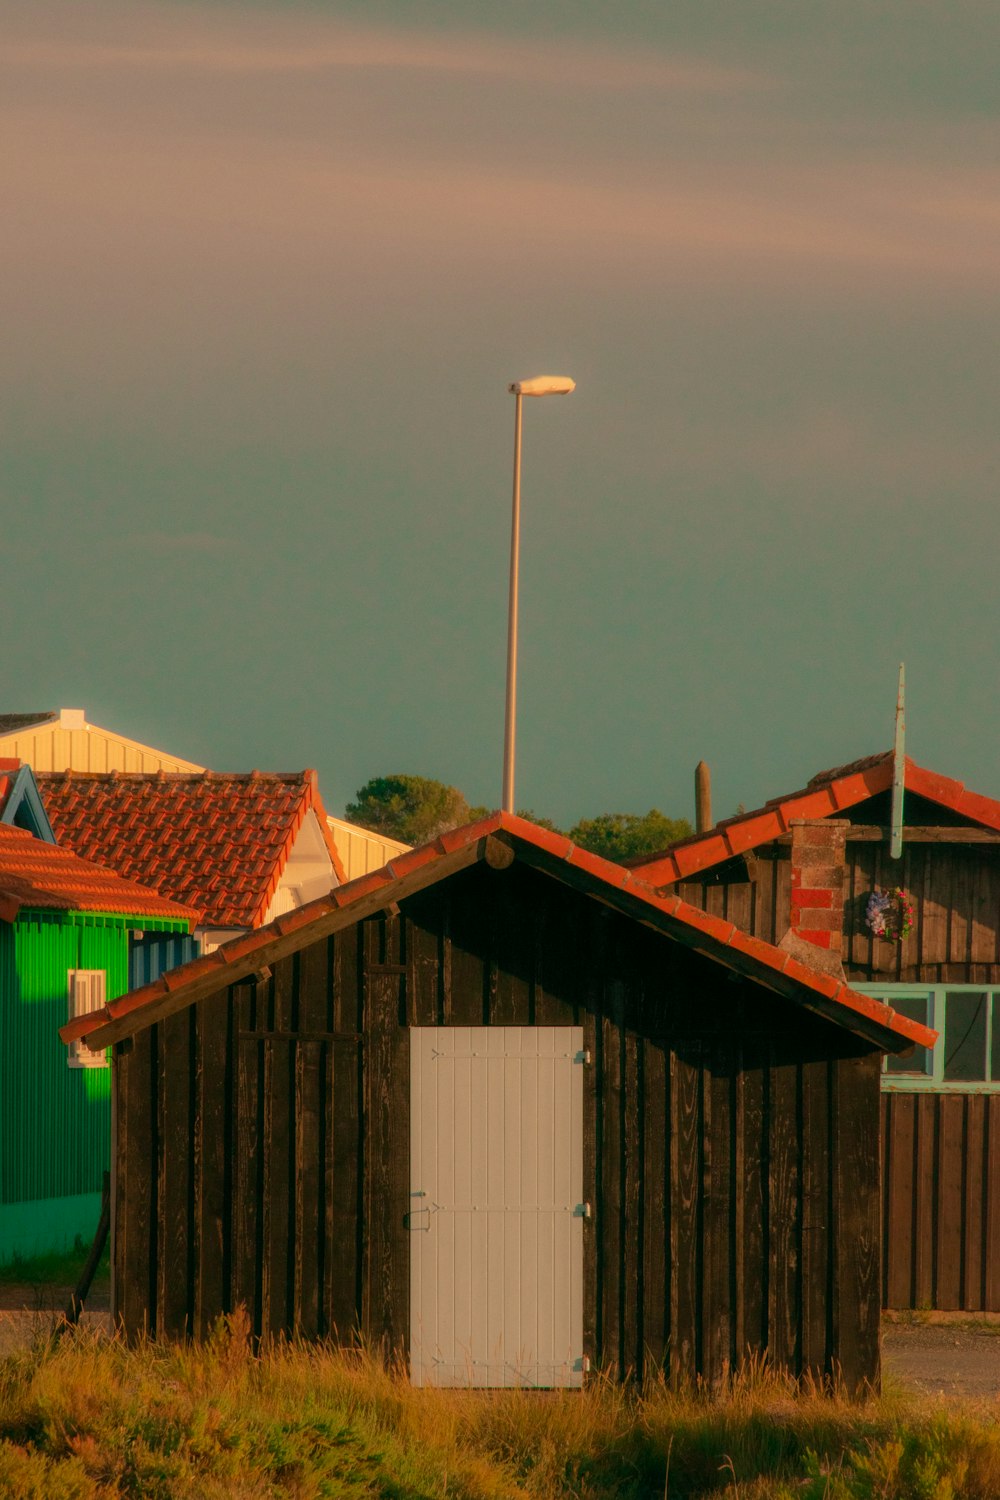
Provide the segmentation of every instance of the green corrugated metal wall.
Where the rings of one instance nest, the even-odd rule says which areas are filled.
[[[109,1000],[128,990],[128,927],[141,924],[147,928],[175,926],[150,920],[86,914],[22,912],[13,924],[0,923],[0,1220],[3,1205],[99,1193],[110,1156],[110,1068],[71,1068],[57,1030],[68,1017],[68,969],[77,968],[105,969]],[[4,1255],[3,1225],[0,1221],[0,1258]]]

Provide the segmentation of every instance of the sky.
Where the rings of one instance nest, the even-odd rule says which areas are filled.
[[[508,382],[542,372],[574,376],[575,394],[524,404],[517,803],[564,825],[606,810],[692,816],[695,762],[711,765],[716,817],[800,787],[814,772],[890,746],[898,662],[907,667],[907,748],[917,761],[1000,797],[998,659],[1000,423],[1000,9],[990,0],[842,0],[618,1],[280,3],[276,0],[0,0],[0,482],[4,551],[0,621],[7,643],[3,712],[82,706],[92,721],[217,769],[318,769],[327,809],[338,812],[368,777],[402,771],[452,782],[474,803],[497,805],[501,775],[513,414]]]

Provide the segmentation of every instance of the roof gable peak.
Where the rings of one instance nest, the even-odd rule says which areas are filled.
[[[704,832],[691,835],[654,854],[634,857],[624,863],[660,890],[787,834],[793,821],[803,818],[835,817],[892,787],[893,752],[885,751],[815,775],[803,790],[767,801],[763,807],[723,820]],[[967,791],[963,783],[923,768],[908,756],[904,758],[904,790],[923,797],[986,829],[1000,831],[1000,801]]]

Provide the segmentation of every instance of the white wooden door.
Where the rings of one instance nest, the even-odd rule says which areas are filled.
[[[583,1066],[581,1027],[481,1027],[473,1028],[411,1028],[410,1346],[412,1383],[445,1386],[580,1386],[583,1378],[583,1228],[589,1209],[583,1201]]]

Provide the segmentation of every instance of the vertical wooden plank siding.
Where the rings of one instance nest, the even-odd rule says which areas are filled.
[[[226,1283],[228,1270],[227,1227],[231,1210],[233,1146],[230,1130],[232,1115],[232,1025],[231,1004],[228,994],[214,1012],[203,1002],[195,1007],[195,1044],[196,1048],[194,1133],[195,1153],[194,1193],[192,1232],[196,1241],[193,1299],[193,1331],[198,1338],[206,1337],[219,1313],[229,1306]]]
[[[262,998],[260,985],[237,987],[238,1001],[244,1026],[237,1035],[236,1144],[236,1172],[232,1214],[233,1247],[231,1299],[233,1307],[245,1307],[255,1336],[261,1333],[261,1281],[263,1257],[262,1235],[264,1174],[263,1169],[263,1083],[265,1043],[262,1038],[266,1018],[258,1013]]]
[[[382,970],[370,955],[366,964],[364,1047],[364,1175],[365,1259],[361,1326],[372,1343],[395,1351],[406,1347],[409,1301],[409,1266],[404,1215],[408,1207],[409,1122],[407,1034],[399,1019],[402,975],[389,966]]]
[[[915,1221],[915,1180],[917,1105],[920,1095],[900,1092],[882,1094],[883,1184],[883,1304],[890,1308],[911,1308],[916,1306]]]
[[[115,1053],[119,1151],[115,1204],[115,1310],[128,1331],[205,1334],[218,1314],[243,1305],[256,1338],[296,1332],[351,1342],[359,1333],[405,1356],[409,1323],[409,1026],[580,1026],[589,1060],[583,1070],[584,1258],[584,1351],[593,1363],[624,1379],[665,1368],[676,1378],[716,1381],[747,1356],[766,1357],[795,1374],[842,1369],[852,1384],[878,1379],[878,1061],[842,1032],[747,982],[732,984],[720,968],[517,862],[499,872],[482,864],[402,904],[400,916],[375,918],[315,943],[253,978],[141,1033]],[[956,1262],[963,1291],[992,1277],[988,1240],[999,1213],[992,1199],[982,1220],[983,1250],[964,1247]],[[985,1105],[962,1116],[985,1161],[1000,1156],[997,1119]],[[933,1172],[953,1136],[930,1134]],[[922,1123],[914,1115],[909,1160],[919,1160]],[[968,1173],[959,1202],[971,1202]]]
[[[770,1244],[768,1326],[771,1357],[783,1367],[798,1369],[800,1356],[800,1295],[801,1182],[798,1144],[800,1128],[799,1115],[800,1076],[798,1066],[782,1049],[775,1057],[771,1072],[769,1095],[768,1187]]]
[[[190,1201],[193,1171],[190,1131],[192,1116],[191,1094],[193,1009],[179,1013],[163,1022],[157,1061],[157,1215],[159,1228],[157,1262],[157,1335],[175,1338],[189,1335],[189,1291],[191,1287],[189,1255],[192,1251]]]
[[[830,1153],[828,1147],[830,1100],[830,1066],[826,1060],[804,1063],[800,1069],[801,1153],[802,1170],[801,1249],[801,1369],[821,1378],[827,1367],[828,1334],[827,1319],[830,1297]]]
[[[671,1112],[668,1131],[670,1146],[670,1262],[671,1266],[670,1339],[670,1374],[678,1379],[691,1371],[701,1373],[701,1310],[700,1245],[703,1228],[701,1137],[701,1047],[696,1043],[688,1042],[670,1051],[670,1095]]]
[[[642,1334],[641,1368],[662,1369],[667,1353],[670,1330],[668,1293],[670,1280],[668,1203],[669,1199],[667,1121],[668,1117],[666,1056],[662,1044],[644,1037],[642,1044],[643,1052],[642,1130],[643,1138]]]
[[[293,1251],[293,1291],[291,1321],[293,1329],[304,1338],[315,1338],[322,1330],[320,1314],[320,1291],[323,1281],[323,1267],[326,1175],[324,1169],[325,1148],[324,1131],[326,1113],[323,1100],[324,1054],[327,1044],[315,1037],[328,1028],[328,996],[329,942],[319,942],[297,953],[297,1028],[302,1039],[296,1044],[294,1057],[293,1116],[296,1123],[295,1142],[292,1239]]]
[[[264,1077],[263,1206],[264,1210],[261,1333],[274,1337],[292,1325],[289,1288],[291,1229],[295,1176],[294,1171],[296,1122],[294,1115],[294,1067],[296,1043],[281,1034],[264,1042]],[[293,1031],[293,988],[297,956],[276,963],[270,982],[270,1028],[279,1033]]]
[[[720,1039],[706,1055],[702,1082],[704,1151],[703,1176],[705,1199],[703,1239],[705,1264],[702,1274],[702,1322],[703,1362],[705,1378],[714,1385],[721,1381],[733,1364],[733,1295],[735,1278],[731,1274],[735,1257],[737,1215],[735,1210],[736,1188],[732,1175],[733,1078],[739,1066],[731,1043]]]
[[[872,1054],[845,1061],[836,1069],[831,1104],[834,1156],[837,1185],[834,1197],[833,1242],[835,1249],[833,1313],[836,1362],[849,1389],[860,1388],[878,1367],[881,1265],[879,1181],[870,1164],[879,1154],[880,1105],[878,1055]]]
[[[888,1308],[1000,1312],[1000,1132],[1000,1098],[996,1094],[894,1093],[883,1095],[883,1300]]]
[[[737,1147],[741,1160],[737,1246],[738,1264],[733,1355],[738,1363],[768,1345],[770,1209],[768,1132],[770,1068],[768,1039],[753,1036],[744,1042],[739,1080],[737,1128]]]

